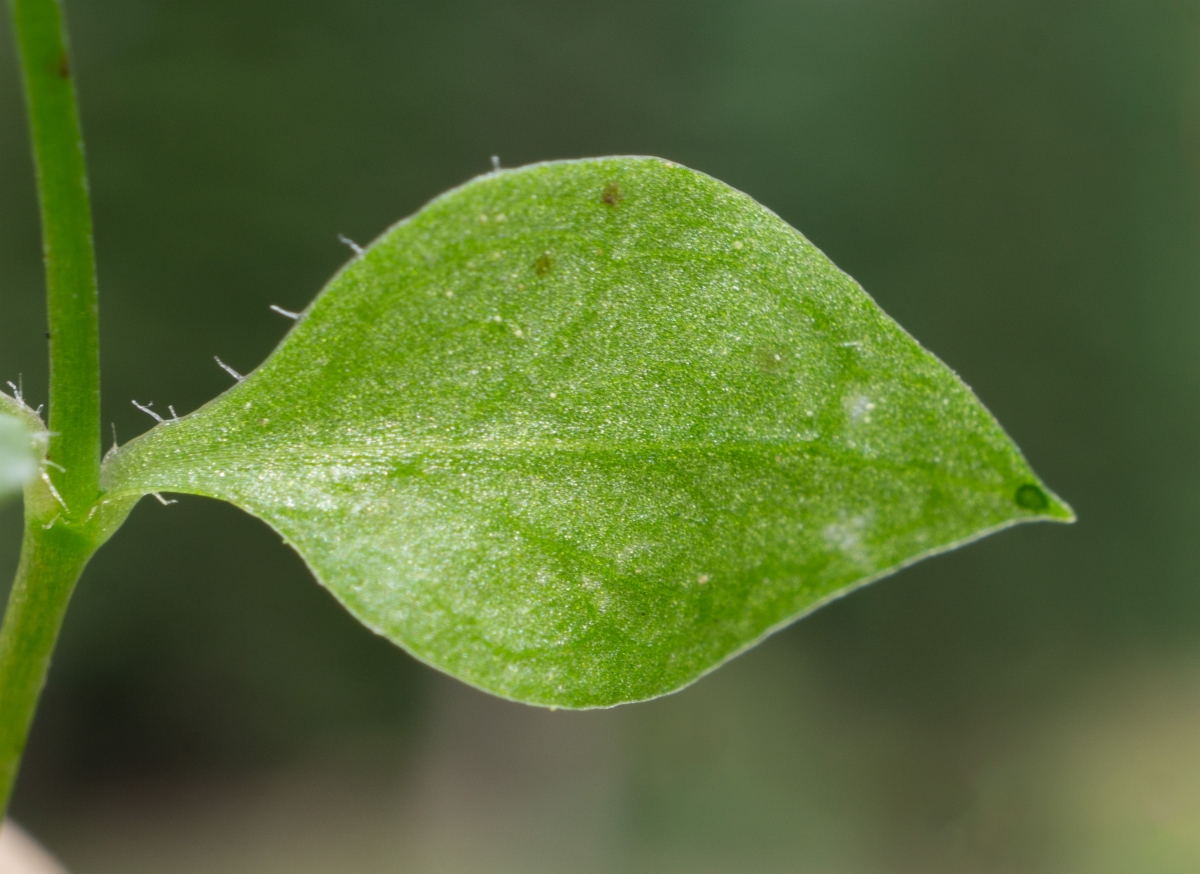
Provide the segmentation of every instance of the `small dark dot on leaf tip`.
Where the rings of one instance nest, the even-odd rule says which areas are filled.
[[[1016,502],[1020,507],[1032,511],[1038,511],[1045,510],[1049,505],[1049,500],[1041,488],[1032,484],[1023,484],[1016,490],[1015,497]]]

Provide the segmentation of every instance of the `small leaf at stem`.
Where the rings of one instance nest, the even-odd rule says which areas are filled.
[[[1070,510],[1044,486],[972,391],[882,312],[859,286],[791,227],[747,196],[707,176],[659,159],[614,158],[546,164],[489,174],[449,193],[386,233],[337,275],[268,360],[240,384],[189,417],[156,427],[112,456],[103,483],[112,495],[173,491],[224,498],[267,522],[301,553],[315,574],[361,621],[431,664],[493,693],[532,703],[586,708],[648,698],[675,690],[820,604],[918,559],[1021,521],[1072,518]]]
[[[38,460],[34,444],[34,439],[23,420],[14,415],[0,412],[0,500],[20,491],[38,472]]]

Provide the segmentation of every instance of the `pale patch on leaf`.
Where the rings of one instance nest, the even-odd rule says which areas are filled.
[[[39,474],[39,464],[34,435],[27,424],[25,416],[14,415],[6,412],[0,412],[0,500],[19,491]],[[12,399],[4,396],[9,405],[14,405]]]

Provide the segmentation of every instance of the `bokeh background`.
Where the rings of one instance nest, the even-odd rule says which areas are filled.
[[[191,498],[167,509],[147,500],[89,568],[68,617],[13,812],[77,874],[335,872],[862,872],[1192,872],[1200,869],[1200,341],[1200,3],[1159,0],[500,0],[340,0],[67,0],[94,196],[102,299],[105,411],[124,441],[151,424],[129,400],[191,410],[229,385],[213,354],[246,372],[264,358],[288,327],[267,305],[301,309],[349,254],[335,235],[366,241],[437,194],[491,165],[615,153],[657,154],[708,172],[750,193],[804,232],[972,385],[1081,519],[1075,527],[1026,526],[917,566],[828,607],[682,693],[651,703],[592,713],[546,712],[494,700],[434,673],[355,625],[265,526],[228,506]],[[0,23],[0,378],[22,378],[34,404],[46,397],[37,213],[8,22]],[[20,507],[0,510],[0,577],[15,565]]]

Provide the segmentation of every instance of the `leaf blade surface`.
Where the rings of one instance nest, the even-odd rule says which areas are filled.
[[[680,687],[818,604],[921,557],[1021,521],[1071,517],[1070,511],[1041,484],[1002,429],[961,381],[882,312],[858,285],[787,224],[745,195],[709,177],[659,159],[618,158],[546,164],[479,177],[391,229],[334,278],[271,357],[243,382],[195,413],[153,430],[115,453],[105,467],[104,486],[115,496],[163,490],[227,499],[272,525],[305,559],[316,575],[360,620],[422,659],[483,689],[533,703],[585,708],[648,698]]]

